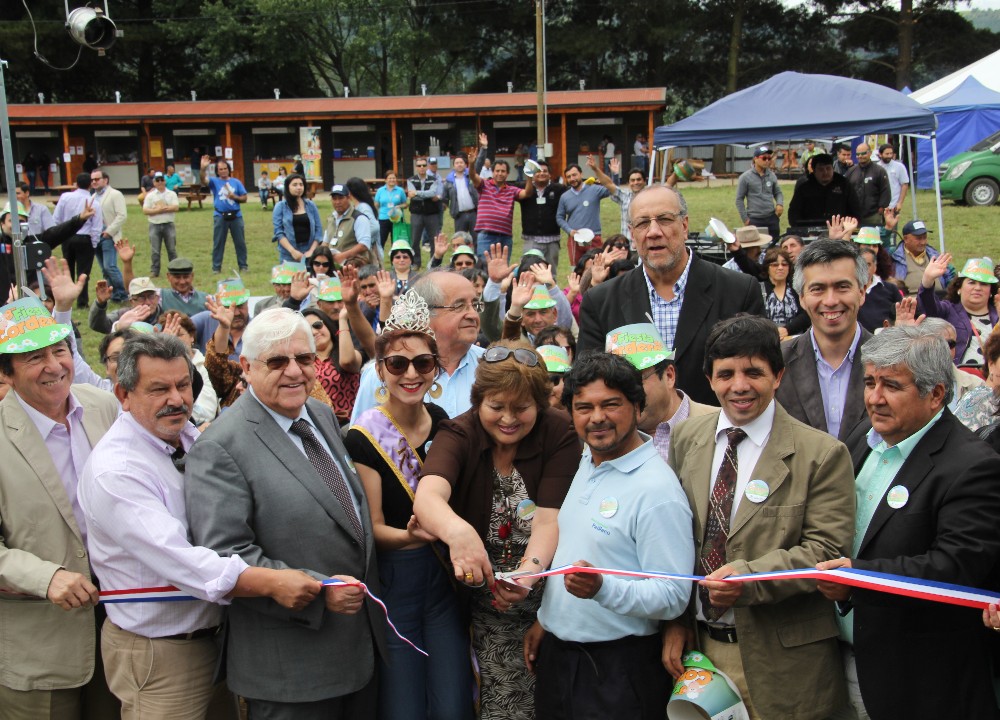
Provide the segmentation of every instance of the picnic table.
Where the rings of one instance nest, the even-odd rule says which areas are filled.
[[[192,210],[192,204],[196,201],[201,209],[203,206],[203,200],[209,197],[210,193],[208,191],[201,188],[192,188],[187,190],[183,190],[178,193],[179,199],[187,201],[187,206],[188,210]]]

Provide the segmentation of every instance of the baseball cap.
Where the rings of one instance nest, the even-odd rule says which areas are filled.
[[[767,154],[771,154],[772,152],[769,146],[763,145],[754,150],[754,157],[758,157]]]
[[[330,192],[331,196],[341,196],[345,197],[349,195],[349,191],[343,184],[337,184],[332,187]]]
[[[903,226],[902,233],[904,235],[924,235],[930,232],[923,221],[918,219],[915,219],[908,222]]]
[[[159,289],[149,277],[136,277],[130,283],[128,289],[130,298],[150,291],[156,291]]]
[[[436,157],[428,157],[428,160],[427,158],[429,164],[438,164],[438,158]]]
[[[156,171],[153,176],[154,179],[159,179],[164,178],[164,174],[160,171]]]

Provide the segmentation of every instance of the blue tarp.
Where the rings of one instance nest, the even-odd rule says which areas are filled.
[[[1000,130],[1000,93],[985,86],[970,75],[951,92],[929,103],[929,107],[937,114],[939,123],[937,139],[939,161],[943,163],[947,159],[966,150],[979,141]],[[929,141],[921,140],[917,142],[917,187],[928,188],[933,187],[933,174],[936,170],[933,165],[933,160]]]
[[[848,137],[874,132],[897,133],[920,133],[932,131],[937,126],[934,112],[893,89],[867,82],[843,77],[783,72],[762,83],[727,96],[679,122],[655,129],[654,142],[656,147],[720,144],[751,144],[779,139],[795,139]]]

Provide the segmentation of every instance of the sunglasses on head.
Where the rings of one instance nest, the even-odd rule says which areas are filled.
[[[538,365],[538,357],[533,351],[523,348],[519,348],[513,349],[501,346],[496,346],[488,349],[484,355],[485,361],[492,363],[501,362],[512,356],[516,362],[528,367],[534,367]]]
[[[396,355],[384,357],[381,361],[389,373],[393,375],[400,376],[406,373],[411,363],[418,374],[427,374],[437,369],[437,358],[432,354],[421,354],[411,359],[400,355]]]
[[[300,367],[308,367],[313,366],[316,360],[316,353],[301,353],[293,356],[274,356],[258,361],[266,365],[269,371],[275,371],[284,370],[293,359]]]

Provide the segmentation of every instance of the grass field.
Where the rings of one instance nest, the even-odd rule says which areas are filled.
[[[968,257],[987,255],[1000,260],[1000,237],[996,229],[1000,216],[999,207],[964,207],[944,204],[946,248],[956,256],[955,264],[960,266]],[[272,213],[261,209],[252,192],[244,213],[250,271],[242,275],[253,295],[270,295],[270,269],[277,261],[277,254],[272,241]],[[195,284],[200,289],[211,292],[218,277],[211,274],[212,212],[210,202],[202,209],[180,210],[176,220],[179,255],[192,259],[195,266]],[[691,230],[705,228],[710,217],[718,217],[732,228],[741,225],[734,203],[735,187],[727,181],[714,181],[711,188],[700,184],[681,187],[689,208]],[[138,277],[149,273],[148,223],[134,196],[127,196],[129,216],[123,233],[138,246],[133,268]],[[97,368],[97,347],[101,336],[86,329],[87,313],[81,310],[73,314],[83,330],[85,357]],[[602,203],[601,216],[605,237],[619,231],[619,205],[607,200]],[[933,192],[917,192],[919,216],[933,229],[937,226]],[[230,239],[227,245],[223,267],[226,272],[236,267],[235,252]],[[324,221],[332,211],[328,195],[324,193],[317,196],[317,202]],[[515,257],[519,257],[521,248],[519,210],[515,207]],[[568,257],[564,255],[559,268],[560,282],[564,280],[569,271]],[[907,199],[900,225],[912,218],[911,203]],[[446,211],[444,231],[450,234],[453,228],[452,220]],[[166,256],[163,252],[163,274],[157,283],[167,287],[165,274]],[[787,203],[791,196],[792,183],[784,183]],[[91,292],[100,272],[95,262]],[[936,233],[931,235],[931,245],[939,246]]]

